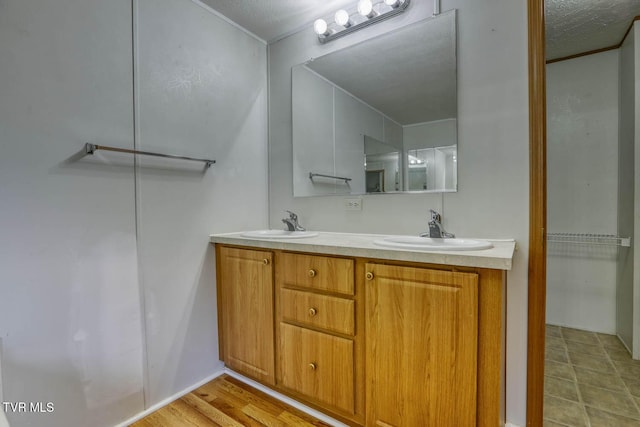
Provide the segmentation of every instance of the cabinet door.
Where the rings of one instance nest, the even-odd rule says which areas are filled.
[[[272,252],[219,247],[219,280],[221,303],[219,307],[221,314],[224,362],[231,368],[266,383],[275,384],[274,333]]]
[[[367,263],[365,285],[366,293],[367,415],[367,426],[476,426],[477,322],[477,275],[473,274]]]
[[[281,385],[311,398],[332,406],[349,414],[354,414],[355,407],[354,380],[354,352],[352,340],[291,325],[284,323],[280,323],[280,359],[282,376]]]

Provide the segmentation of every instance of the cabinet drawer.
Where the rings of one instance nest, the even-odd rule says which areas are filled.
[[[342,338],[290,325],[285,323],[280,323],[280,356],[282,377],[281,385],[316,400],[352,414],[355,410],[354,383],[354,363],[353,340]]]
[[[281,289],[281,311],[283,320],[293,321],[348,335],[354,335],[355,313],[355,303],[353,300],[316,294],[309,292],[299,291],[287,289]]]
[[[303,255],[299,254],[283,253],[281,257],[280,267],[281,275],[284,285],[302,287],[333,292],[350,295],[354,295],[354,261],[351,259],[336,258],[312,255]]]

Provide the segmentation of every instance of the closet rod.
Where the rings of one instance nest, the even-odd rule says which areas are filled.
[[[114,147],[85,143],[86,154],[94,154],[94,152],[99,150],[125,153],[142,155],[146,155],[167,158],[193,161],[204,162],[207,169],[212,165],[216,163],[216,160],[196,158],[175,155],[165,154],[143,151]]]

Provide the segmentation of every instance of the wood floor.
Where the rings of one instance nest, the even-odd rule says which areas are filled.
[[[135,423],[131,427],[197,427],[219,426],[223,427],[260,426],[278,427],[295,426],[307,427],[316,426],[330,426],[243,383],[225,374],[219,377]]]

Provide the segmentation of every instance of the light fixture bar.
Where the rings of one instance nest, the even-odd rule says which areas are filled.
[[[353,32],[402,13],[406,10],[410,3],[410,0],[404,0],[400,5],[384,13],[378,14],[359,23],[351,25],[341,30],[327,34],[319,34],[318,36],[319,42],[323,44],[349,34]]]

